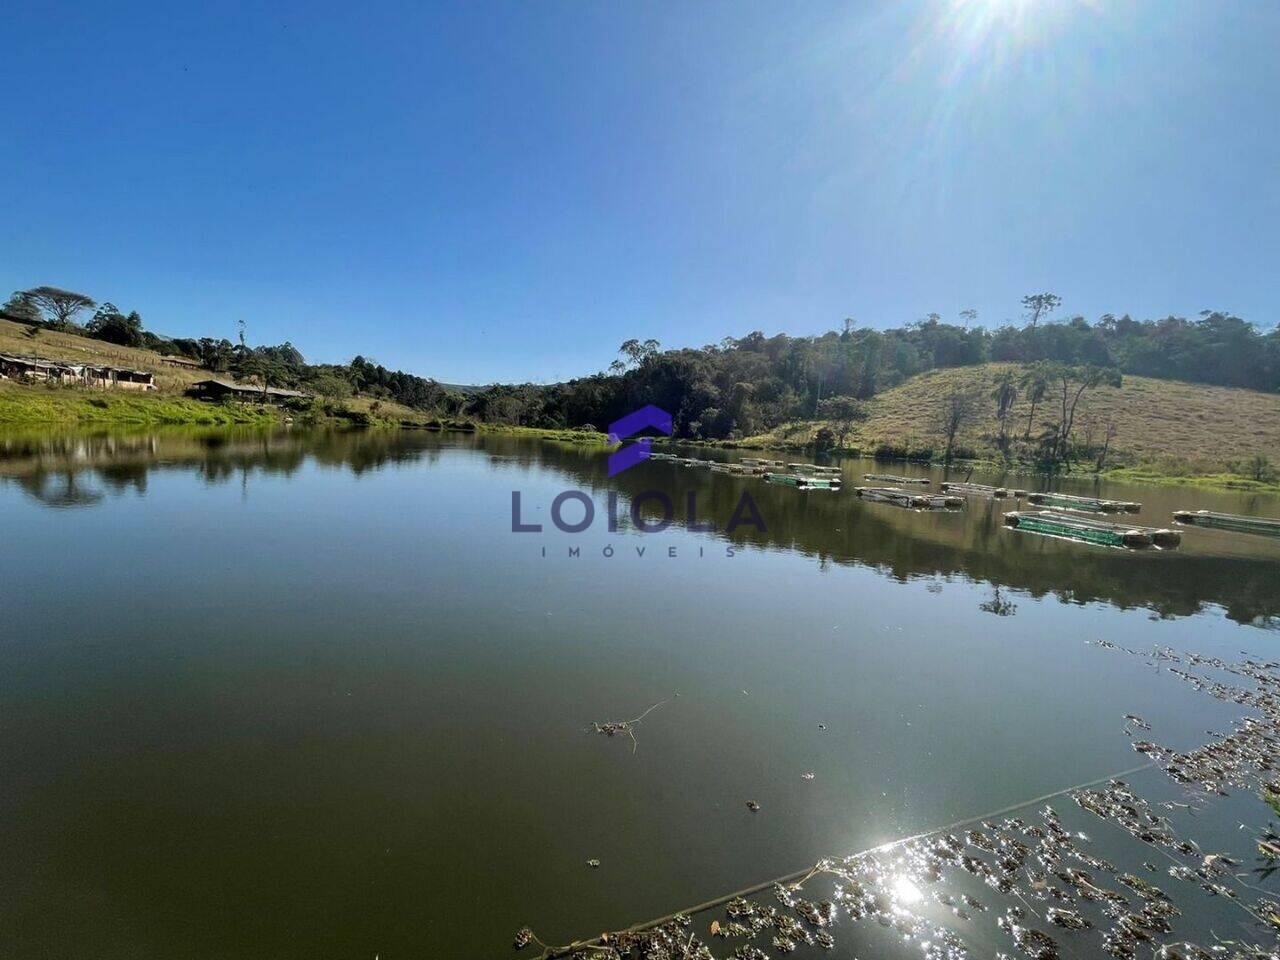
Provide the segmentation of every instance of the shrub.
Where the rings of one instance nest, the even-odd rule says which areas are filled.
[[[1258,454],[1248,459],[1238,466],[1235,471],[1253,480],[1261,482],[1270,482],[1276,478],[1276,473],[1269,459],[1264,455]]]

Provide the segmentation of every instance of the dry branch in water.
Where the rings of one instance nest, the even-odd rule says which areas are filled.
[[[634,733],[634,727],[638,724],[654,710],[680,694],[676,693],[669,697],[659,701],[650,706],[637,717],[629,720],[615,721],[593,722],[592,727],[593,732],[611,737],[621,733],[628,735],[633,742],[633,755],[638,746]]]

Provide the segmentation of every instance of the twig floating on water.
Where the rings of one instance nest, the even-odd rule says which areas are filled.
[[[649,707],[637,717],[629,720],[615,721],[592,722],[593,732],[611,737],[621,733],[627,734],[631,739],[633,746],[632,753],[634,754],[638,746],[634,733],[634,727],[642,721],[654,710],[680,694],[676,693],[655,703]]]

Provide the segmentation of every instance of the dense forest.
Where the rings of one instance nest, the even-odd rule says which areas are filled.
[[[833,397],[865,400],[917,374],[934,369],[1004,361],[1035,365],[1043,370],[1106,371],[1268,391],[1280,390],[1280,331],[1264,333],[1246,321],[1226,313],[1208,311],[1195,320],[1173,317],[1148,322],[1107,315],[1092,324],[1080,316],[1053,324],[1034,314],[1024,326],[1003,326],[996,329],[945,323],[936,314],[904,327],[881,330],[859,327],[847,321],[841,330],[814,337],[766,336],[759,332],[696,349],[662,350],[655,341],[628,341],[610,371],[556,385],[493,386],[470,399],[468,407],[478,418],[535,426],[602,425],[647,402],[672,412],[679,435],[708,438],[750,436],[791,420],[821,418]]]
[[[358,355],[348,364],[309,364],[293,344],[249,346],[243,320],[236,340],[167,338],[144,330],[141,316],[60,288],[39,287],[15,293],[0,311],[7,318],[189,358],[213,372],[251,382],[294,387],[334,401],[359,393],[445,416],[536,427],[604,426],[642,404],[652,403],[672,412],[678,436],[717,439],[750,436],[791,420],[853,418],[856,404],[927,370],[1005,361],[1036,365],[1043,381],[1071,377],[1081,382],[1129,374],[1275,392],[1280,389],[1280,327],[1266,332],[1229,312],[1205,311],[1196,319],[1174,317],[1146,321],[1108,314],[1091,323],[1081,316],[1050,322],[1063,300],[1050,292],[1024,297],[1025,324],[983,328],[972,311],[963,312],[960,323],[946,323],[936,313],[902,327],[875,330],[846,319],[840,329],[809,338],[754,333],[698,348],[663,349],[655,340],[628,340],[607,371],[555,385],[496,385],[469,391],[450,390],[434,380],[388,368]],[[76,317],[92,310],[92,318],[80,326]]]

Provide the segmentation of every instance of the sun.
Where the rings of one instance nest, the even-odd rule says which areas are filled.
[[[1002,40],[1017,43],[1049,38],[1082,8],[1094,8],[1097,4],[1086,0],[947,0],[943,21],[957,34],[972,42]]]

